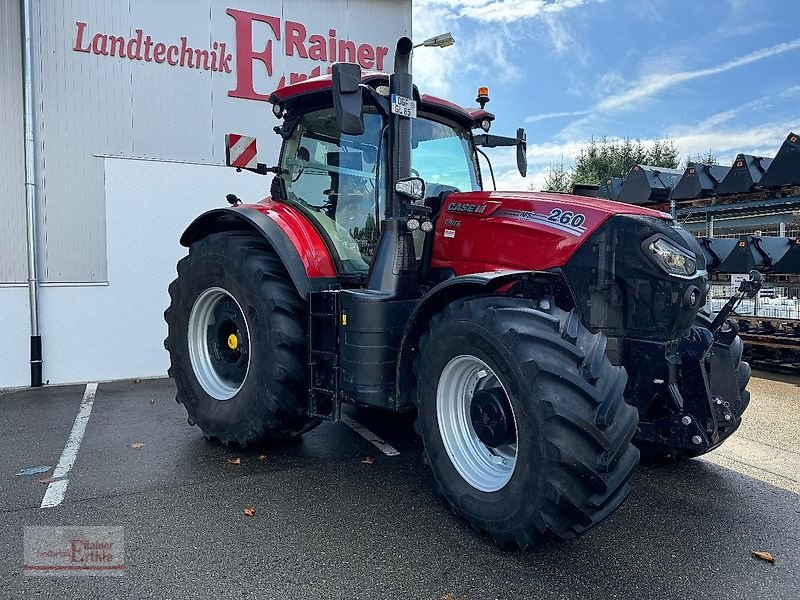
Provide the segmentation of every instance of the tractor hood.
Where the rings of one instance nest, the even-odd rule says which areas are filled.
[[[516,268],[546,269],[563,266],[572,254],[610,218],[622,216],[655,221],[668,228],[673,222],[669,214],[637,206],[567,194],[522,192],[465,192],[446,195],[435,228],[440,235],[435,246],[434,257],[464,257],[475,271]]]
[[[609,220],[617,218],[649,221],[659,228],[673,230],[670,214],[637,206],[585,197],[554,193],[512,192],[467,192],[447,194],[437,218],[433,266],[449,267],[458,274],[505,269],[534,269],[539,270],[563,267],[580,247]]]
[[[705,258],[699,245],[689,232],[673,223],[671,216],[663,212],[616,202],[556,193],[477,192],[449,194],[445,199],[437,221],[432,267],[452,270],[457,275],[486,271],[523,269],[538,270],[561,269],[569,282],[587,325],[592,329],[602,329],[608,334],[659,339],[676,339],[686,334],[705,298],[706,283]],[[661,251],[685,257],[686,274],[670,273],[658,260],[652,245],[657,243]]]

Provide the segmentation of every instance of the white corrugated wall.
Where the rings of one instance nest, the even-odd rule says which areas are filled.
[[[26,281],[26,212],[24,182],[24,156],[23,93],[20,15],[20,4],[15,1],[2,1],[0,5],[0,82],[0,285]]]

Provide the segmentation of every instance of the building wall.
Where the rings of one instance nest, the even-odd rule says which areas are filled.
[[[224,133],[233,132],[258,136],[260,163],[275,161],[279,144],[270,104],[251,97],[267,94],[284,81],[323,72],[332,64],[308,57],[312,34],[330,37],[360,45],[392,48],[398,36],[411,34],[410,0],[132,0],[120,3],[101,0],[38,0],[34,36],[34,61],[37,104],[40,270],[42,279],[40,313],[44,352],[44,379],[52,383],[165,375],[167,360],[162,344],[165,333],[162,313],[167,304],[166,289],[183,250],[177,243],[183,228],[205,209],[225,205],[225,194],[232,192],[251,202],[267,195],[269,179],[224,168]],[[0,281],[25,281],[25,221],[22,170],[0,178],[3,187],[0,227]],[[22,154],[21,78],[13,74],[2,80],[14,53],[3,52],[0,65],[3,99],[1,152]],[[27,339],[27,304],[24,289],[0,288],[0,330]],[[156,44],[189,46],[202,52],[230,55],[229,61],[213,65],[201,55],[201,68],[169,64],[163,53],[155,60]],[[0,346],[0,388],[28,383],[27,352]],[[19,49],[19,2],[0,1],[0,44]],[[128,58],[127,43],[138,38],[151,37],[149,60],[133,45]],[[239,94],[241,76],[252,73],[252,94]],[[261,53],[271,47],[271,60],[247,60],[248,52]],[[5,100],[16,80],[19,109]],[[119,36],[127,54],[119,57],[120,44],[102,36]],[[239,22],[248,12],[253,20],[244,29]],[[0,160],[0,169],[9,169],[14,161]],[[391,68],[391,50],[383,68]]]
[[[272,43],[272,77],[260,61],[247,62],[254,74],[254,88],[264,95],[276,87],[281,76],[291,77],[292,72],[307,73],[322,63],[300,57],[297,45],[288,46],[287,23],[299,23],[306,28],[306,38],[335,28],[338,39],[351,39],[356,43],[391,46],[394,39],[410,30],[410,2],[353,0],[131,0],[127,2],[64,0],[57,3],[39,0],[35,46],[39,103],[38,126],[41,142],[39,155],[42,239],[47,239],[42,254],[42,280],[48,282],[103,282],[107,280],[106,241],[102,155],[171,159],[217,164],[224,163],[224,132],[245,132],[271,142],[273,121],[268,103],[229,96],[237,85],[236,58],[243,53],[230,9],[280,17],[277,36],[262,19],[251,22],[252,49],[257,52]],[[94,35],[120,36],[128,43],[139,31],[154,42],[187,46],[201,51],[225,43],[225,54],[231,54],[231,73],[202,68],[177,67],[145,60],[146,52],[138,50],[139,60],[124,59],[107,37],[94,45]],[[274,156],[275,144],[264,145],[265,156]]]
[[[108,240],[108,285],[63,286],[47,285],[41,289],[42,320],[41,327],[44,337],[45,380],[52,383],[160,376],[165,376],[169,363],[163,346],[166,330],[163,313],[169,303],[168,285],[176,276],[176,264],[187,252],[178,242],[179,236],[194,216],[210,209],[226,205],[225,194],[231,192],[248,201],[255,201],[267,195],[268,178],[223,167],[139,159],[107,158],[101,161],[105,187]]]
[[[0,285],[26,281],[26,212],[24,184],[24,157],[23,146],[24,140],[23,115],[23,92],[22,73],[20,3],[13,1],[2,1],[0,5],[0,89]]]

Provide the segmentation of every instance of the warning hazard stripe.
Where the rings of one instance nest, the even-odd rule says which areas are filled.
[[[257,168],[257,151],[256,138],[232,133],[226,135],[226,141],[228,165],[233,167],[242,168],[253,169]]]

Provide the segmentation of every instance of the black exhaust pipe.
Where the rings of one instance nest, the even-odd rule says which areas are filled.
[[[417,295],[418,274],[412,234],[407,228],[406,223],[407,211],[405,207],[405,201],[394,189],[397,181],[411,176],[411,119],[393,113],[390,118],[389,137],[389,147],[391,151],[389,174],[390,188],[390,201],[388,205],[387,220],[382,229],[382,235],[370,270],[368,289],[386,292],[398,299],[407,299]],[[403,37],[398,40],[394,60],[394,72],[390,77],[390,93],[413,99],[413,80],[410,70],[410,59],[414,43],[407,37]]]

